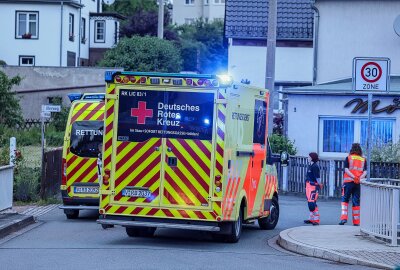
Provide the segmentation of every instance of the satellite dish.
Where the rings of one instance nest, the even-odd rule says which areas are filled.
[[[400,15],[398,16],[397,16],[395,20],[393,25],[394,29],[394,30],[399,37],[400,35]]]

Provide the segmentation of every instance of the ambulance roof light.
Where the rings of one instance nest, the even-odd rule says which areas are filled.
[[[76,100],[78,100],[82,98],[83,94],[81,93],[71,93],[67,95],[70,100],[71,103]]]
[[[222,75],[217,75],[218,79],[219,79],[221,84],[224,85],[229,85],[231,84],[233,80],[232,77],[226,74],[220,74]]]

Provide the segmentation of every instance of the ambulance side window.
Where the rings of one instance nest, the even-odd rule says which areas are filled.
[[[70,149],[71,153],[81,157],[92,158],[97,158],[99,153],[99,144],[101,144],[103,140],[103,121],[77,121],[72,124],[71,136],[70,141]]]

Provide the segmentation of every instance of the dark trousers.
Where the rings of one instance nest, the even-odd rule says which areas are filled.
[[[353,207],[358,206],[360,206],[360,184],[356,184],[353,182],[346,182],[348,183],[344,183],[342,187],[342,194],[341,201],[344,202],[348,203],[350,199],[350,195],[352,198],[352,205]]]

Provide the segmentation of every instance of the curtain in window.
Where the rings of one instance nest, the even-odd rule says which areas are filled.
[[[323,152],[347,152],[350,150],[351,146],[354,141],[354,120],[323,120]]]
[[[371,129],[371,133],[372,137],[371,141],[373,146],[382,146],[382,145],[393,141],[393,128],[394,120],[372,120],[371,123],[372,128]],[[362,120],[361,123],[361,142],[362,146],[366,148],[367,144],[368,122],[367,120]]]
[[[36,33],[37,15],[35,14],[29,14],[29,32],[30,34],[31,32],[32,36],[36,36],[38,34]]]
[[[19,28],[18,29],[18,35],[21,36],[26,33],[27,33],[26,28],[27,15],[25,14],[19,14],[18,19]]]

